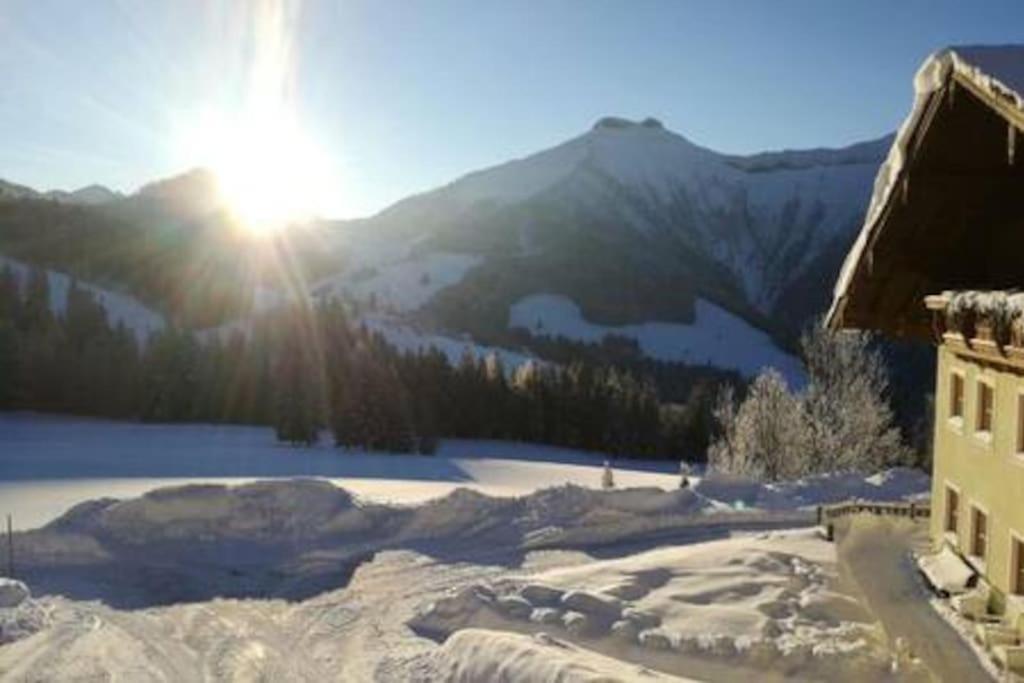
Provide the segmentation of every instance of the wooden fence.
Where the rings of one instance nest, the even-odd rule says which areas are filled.
[[[836,520],[855,514],[870,514],[880,516],[888,516],[905,517],[911,520],[930,517],[931,507],[930,502],[879,502],[854,500],[831,505],[817,506],[817,524],[824,528],[828,541],[834,541],[834,524]]]

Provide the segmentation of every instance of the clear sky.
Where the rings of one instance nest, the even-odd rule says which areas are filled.
[[[0,177],[41,188],[75,188],[95,181],[123,191],[208,161],[209,151],[242,127],[248,110],[287,112],[290,127],[310,149],[330,194],[324,212],[342,217],[369,214],[406,195],[435,187],[469,171],[531,153],[582,133],[603,115],[652,116],[699,144],[727,152],[749,152],[787,147],[840,146],[895,130],[911,104],[911,76],[928,52],[948,44],[1024,42],[1024,2],[889,0],[712,0],[442,1],[395,0],[278,2],[199,0],[0,0]],[[262,144],[250,136],[234,144],[259,152]]]

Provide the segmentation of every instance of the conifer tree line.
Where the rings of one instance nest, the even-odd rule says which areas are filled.
[[[273,425],[282,442],[312,444],[326,428],[338,446],[400,452],[433,452],[440,437],[507,439],[583,448],[630,456],[675,457],[706,442],[714,389],[698,385],[692,405],[662,405],[654,381],[623,368],[580,361],[560,365],[532,362],[506,369],[497,355],[482,358],[468,351],[454,364],[438,349],[404,354],[370,330],[353,323],[342,304],[298,305],[265,313],[243,327],[198,333],[169,326],[142,342],[124,325],[112,325],[89,291],[72,282],[62,314],[53,314],[47,274],[35,268],[22,283],[9,269],[0,270],[0,410],[30,410],[162,422],[199,422]]]

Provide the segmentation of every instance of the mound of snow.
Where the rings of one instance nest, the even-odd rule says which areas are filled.
[[[765,667],[775,670],[800,671],[811,679],[876,680],[889,666],[888,658],[874,646],[871,619],[853,598],[836,590],[835,548],[813,531],[788,531],[658,549],[612,559],[542,570],[520,580],[513,576],[493,585],[469,586],[428,606],[409,623],[415,630],[441,638],[450,633],[449,642],[470,630],[483,629],[539,634],[550,633],[605,655],[625,656],[632,661],[675,674],[701,675],[715,670],[700,667],[716,657],[753,672]]]
[[[907,468],[894,468],[870,476],[854,473],[838,473],[814,476],[799,480],[770,485],[771,492],[789,505],[808,506],[836,503],[854,499],[884,502],[916,499],[929,494],[931,484],[930,475],[920,470]]]
[[[565,641],[542,634],[531,636],[514,633],[481,629],[465,629],[450,637],[436,654],[435,664],[439,679],[455,683],[476,683],[482,681],[497,683],[531,683],[537,681],[558,681],[564,683],[609,683],[639,681],[672,681],[681,682],[689,680],[657,672],[591,651]]]
[[[919,470],[907,468],[894,468],[870,476],[854,473],[837,473],[817,475],[794,481],[767,484],[747,478],[711,472],[699,480],[693,489],[703,497],[735,507],[770,509],[792,509],[837,503],[853,499],[876,501],[897,501],[921,498],[929,493],[931,484],[929,475]]]
[[[23,582],[8,578],[0,577],[0,608],[13,608],[18,606],[30,597],[30,592],[27,586]]]
[[[51,620],[49,610],[46,606],[30,599],[26,599],[15,608],[0,608],[0,646],[26,638],[47,627]]]
[[[36,604],[31,598],[30,592],[25,583],[10,578],[0,577],[0,645],[16,641],[28,636],[43,628],[46,624],[48,619],[46,611]]]
[[[262,542],[290,543],[328,535],[339,530],[359,529],[348,517],[361,515],[350,494],[326,481],[309,479],[293,479],[277,482],[257,482],[236,487],[210,484],[196,484],[156,489],[138,498],[103,506],[94,520],[97,533],[120,544],[156,545],[167,542],[221,542],[234,539],[253,543]],[[59,519],[54,526],[67,528],[69,520]],[[71,512],[77,517],[83,515],[81,506]]]
[[[538,294],[524,297],[510,307],[509,326],[523,328],[538,336],[561,337],[588,343],[599,343],[609,335],[635,339],[644,354],[658,360],[696,365],[712,365],[737,371],[747,376],[754,376],[766,367],[775,367],[792,383],[800,383],[804,373],[798,359],[780,350],[767,333],[754,327],[743,319],[703,299],[696,301],[696,320],[691,324],[656,322],[619,326],[598,325],[585,320],[579,307],[564,295]]]

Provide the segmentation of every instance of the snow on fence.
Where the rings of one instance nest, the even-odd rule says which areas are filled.
[[[818,525],[824,527],[828,541],[834,541],[834,522],[841,518],[856,514],[870,514],[878,516],[889,516],[906,517],[912,520],[930,517],[930,503],[921,501],[879,502],[852,500],[837,504],[818,506],[816,510]]]

